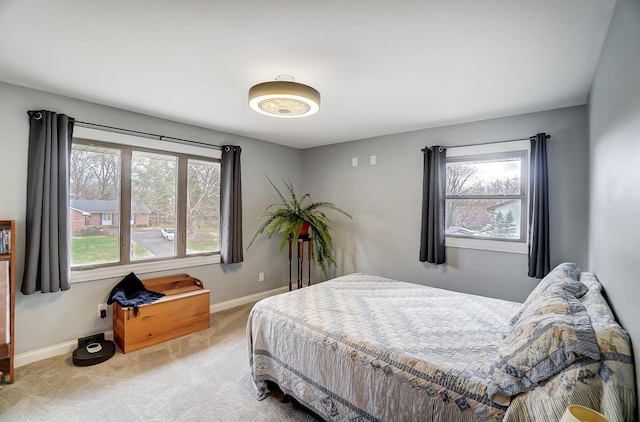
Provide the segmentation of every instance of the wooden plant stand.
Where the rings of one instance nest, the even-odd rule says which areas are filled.
[[[307,256],[308,278],[307,286],[311,286],[311,264],[312,248],[310,235],[302,235],[298,237],[297,244],[297,289],[304,287],[303,279],[304,267],[303,268],[305,243],[307,244]],[[288,242],[289,274],[289,291],[293,290],[292,289],[292,247],[293,239],[289,237]]]

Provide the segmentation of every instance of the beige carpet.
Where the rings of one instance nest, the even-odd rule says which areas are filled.
[[[246,305],[212,315],[210,329],[125,355],[118,351],[110,360],[94,366],[77,367],[72,364],[71,354],[48,359],[17,368],[14,385],[3,385],[0,391],[0,421],[264,421],[318,421],[312,415],[294,404],[284,403],[271,396],[262,401],[255,400],[251,384],[245,337],[246,320],[252,305]]]

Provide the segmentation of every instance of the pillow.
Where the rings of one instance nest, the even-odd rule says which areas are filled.
[[[600,360],[600,352],[589,316],[583,304],[573,294],[558,283],[547,287],[543,295],[529,305],[500,345],[498,358],[490,369],[488,391],[490,399],[516,395],[522,392],[534,389],[541,382],[558,373],[582,356],[596,360]]]
[[[560,264],[553,269],[550,273],[553,272],[557,274],[564,275],[568,276],[574,280],[578,280],[580,273],[580,269],[577,263],[571,262],[566,262]]]
[[[562,263],[556,267],[542,279],[536,287],[527,298],[522,306],[511,319],[511,323],[514,324],[532,303],[545,294],[545,291],[551,286],[560,285],[573,294],[577,298],[584,296],[588,290],[588,287],[577,279],[580,273],[580,269],[576,263]]]
[[[594,274],[589,272],[581,272],[579,276],[579,280],[588,288],[589,292],[602,292],[602,286]]]
[[[598,339],[597,326],[604,324],[617,324],[612,311],[604,296],[602,287],[593,273],[582,273],[581,277],[589,287],[589,292],[584,296],[580,300],[585,307],[591,319],[594,330]]]

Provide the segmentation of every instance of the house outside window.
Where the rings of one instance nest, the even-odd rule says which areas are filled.
[[[219,254],[219,220],[220,166],[219,153],[196,147],[175,145],[168,142],[154,141],[120,134],[104,133],[104,138],[115,138],[115,142],[80,137],[84,133],[103,132],[81,127],[74,135],[70,170],[71,214],[71,263],[73,274],[124,266],[157,270],[183,267],[197,259]],[[215,261],[210,258],[206,262],[219,262],[217,255]]]
[[[447,149],[445,213],[446,246],[520,253],[527,253],[528,205],[528,184],[529,140],[464,147],[451,147]]]

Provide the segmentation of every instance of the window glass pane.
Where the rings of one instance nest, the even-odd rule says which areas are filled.
[[[176,186],[177,160],[176,156],[137,151],[133,151],[131,167],[131,233],[130,260],[139,260],[171,257],[176,256]]]
[[[521,157],[511,157],[509,158],[502,158],[485,160],[469,161],[456,161],[448,162],[446,166],[447,188],[447,195],[517,195],[521,194]]]
[[[187,254],[211,252],[219,251],[219,213],[220,167],[219,163],[189,159],[188,163],[187,202]]]
[[[469,237],[519,240],[521,236],[521,220],[522,200],[518,199],[501,200],[497,199],[447,199],[446,204],[446,228],[445,232],[447,236],[462,236]]]
[[[71,266],[79,266],[116,262],[120,260],[119,254],[120,170],[121,155],[120,150],[116,149],[74,143],[72,149],[70,172],[70,218],[72,235],[71,244]]]

